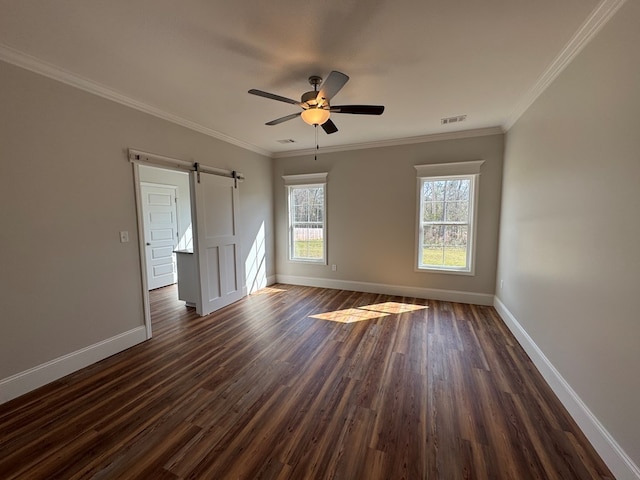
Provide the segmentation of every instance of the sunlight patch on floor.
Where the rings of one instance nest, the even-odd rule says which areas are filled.
[[[388,316],[391,314],[380,312],[370,311],[358,308],[353,308],[313,315],[309,317],[323,320],[327,320],[342,323],[352,323],[360,321]]]
[[[427,306],[421,305],[409,304],[394,302],[386,302],[384,303],[376,304],[372,305],[359,307],[359,308],[369,310],[388,313],[392,314],[396,314],[420,310],[429,308]]]
[[[271,294],[285,292],[288,290],[278,288],[270,287],[265,287],[251,293],[250,295],[256,295]]]
[[[427,306],[394,302],[384,302],[386,303],[375,304],[318,314],[310,315],[310,318],[332,321],[342,323],[351,323],[385,317],[395,314],[405,313],[428,308]]]

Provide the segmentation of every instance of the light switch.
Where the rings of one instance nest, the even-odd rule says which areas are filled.
[[[120,231],[120,241],[121,243],[125,243],[129,242],[129,232],[127,231]]]

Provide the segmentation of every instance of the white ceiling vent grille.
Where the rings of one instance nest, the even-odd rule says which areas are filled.
[[[277,140],[278,143],[285,144],[295,143],[295,140],[291,139],[280,139],[282,140]]]
[[[441,124],[444,125],[455,123],[457,123],[465,121],[467,117],[467,115],[457,115],[459,116],[446,117],[441,119]]]

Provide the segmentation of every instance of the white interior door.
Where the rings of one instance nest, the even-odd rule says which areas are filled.
[[[141,185],[144,225],[145,248],[147,271],[147,281],[149,290],[158,288],[176,283],[177,279],[174,249],[177,242],[178,232],[176,200],[176,186]]]
[[[195,310],[201,315],[206,315],[238,300],[243,297],[242,280],[242,264],[240,256],[237,215],[238,203],[238,190],[233,179],[217,175],[192,172],[192,190],[194,197],[195,219],[195,243],[200,282],[200,297]]]

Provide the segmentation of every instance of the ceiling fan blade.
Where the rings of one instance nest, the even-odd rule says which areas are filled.
[[[327,78],[321,85],[321,88],[317,95],[316,100],[319,106],[323,105],[325,101],[330,101],[343,87],[349,79],[349,77],[343,73],[336,71],[332,71]]]
[[[284,122],[296,118],[301,115],[302,111],[297,113],[291,114],[271,121],[266,123],[265,125],[273,126]]]
[[[248,93],[262,97],[279,101],[296,105],[302,105],[298,101],[274,94],[255,89],[250,89]]]
[[[384,111],[385,106],[371,105],[344,105],[340,106],[331,106],[329,110],[333,113],[359,114],[362,115],[381,115]]]
[[[328,119],[325,123],[321,125],[323,129],[327,134],[331,134],[336,132],[339,130],[338,129],[331,119]]]

